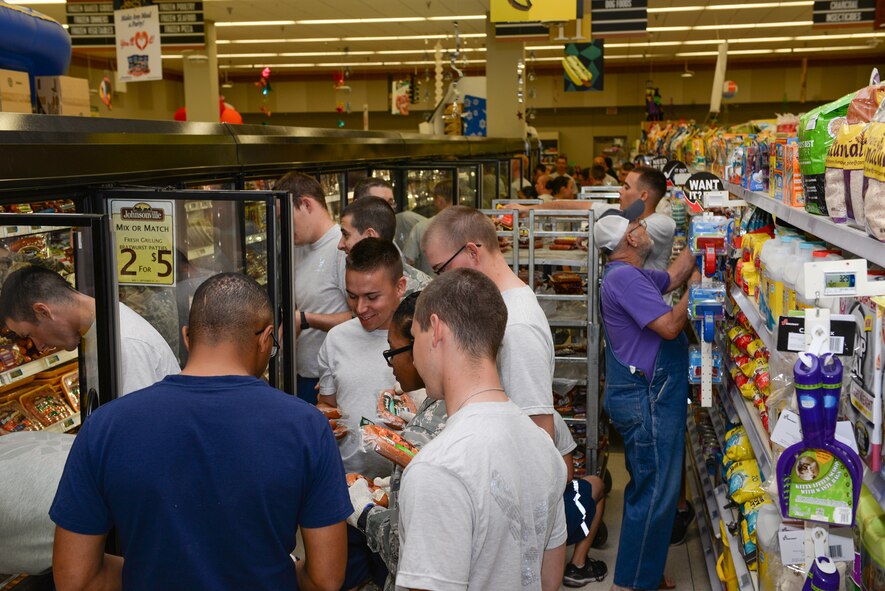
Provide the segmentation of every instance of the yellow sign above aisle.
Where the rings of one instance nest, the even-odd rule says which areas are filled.
[[[565,0],[491,0],[490,22],[505,22],[556,21],[554,22],[571,21],[577,19],[577,3]]]
[[[170,201],[147,201],[111,200],[111,208],[117,263],[118,281],[119,285],[157,285],[170,286],[175,284],[174,263],[175,259],[174,224],[174,203]]]

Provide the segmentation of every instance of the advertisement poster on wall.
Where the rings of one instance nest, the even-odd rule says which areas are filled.
[[[604,89],[604,40],[595,40],[590,43],[571,43],[565,45],[565,55],[562,59],[565,92],[601,91]]]
[[[392,80],[391,103],[391,114],[396,115],[401,115],[405,116],[409,115],[411,88],[411,80]]]
[[[156,5],[127,9],[115,10],[114,15],[118,74],[120,82],[133,82],[162,80],[162,64],[160,34],[159,13]]]

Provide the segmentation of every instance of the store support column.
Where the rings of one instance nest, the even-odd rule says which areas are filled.
[[[183,51],[183,65],[185,100],[188,121],[219,122],[219,84],[215,26],[213,22],[206,21],[205,26],[205,49]]]
[[[497,41],[495,37],[495,25],[487,18],[486,57],[487,124],[488,137],[525,137],[525,119],[518,116],[519,111],[524,113],[524,104],[518,103],[518,80],[517,67],[524,54],[523,43],[512,41]]]

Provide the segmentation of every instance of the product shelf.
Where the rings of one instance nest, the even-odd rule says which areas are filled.
[[[67,418],[44,428],[43,431],[61,433],[66,433],[81,425],[81,416],[79,412]]]
[[[689,479],[687,489],[696,514],[702,516],[697,520],[697,524],[707,572],[711,589],[722,589],[722,583],[718,577],[716,566],[718,549],[714,541],[714,537],[711,532],[719,532],[718,523],[707,521],[711,518],[704,512],[704,502],[700,497],[696,489],[698,485],[696,480],[693,482]]]
[[[698,447],[698,433],[693,414],[689,411],[687,419],[687,428],[686,435],[688,443],[689,457],[691,463],[694,469],[701,486],[700,494],[702,493],[707,515],[709,516],[711,524],[716,523],[720,517],[720,512],[715,497],[713,484],[705,467],[702,451]],[[714,535],[718,540],[719,536],[719,531],[713,531]]]
[[[562,416],[562,419],[568,424],[582,424],[586,422],[586,416],[582,417]]]
[[[866,466],[864,466],[863,483],[882,508],[885,508],[885,479],[881,474],[873,472]]]
[[[19,237],[63,230],[70,230],[70,226],[10,226],[0,227],[0,238],[6,238]]]
[[[737,387],[732,380],[730,374],[726,378],[728,385],[724,388],[736,411],[739,421],[746,429],[750,443],[756,458],[763,481],[773,476],[773,464],[771,448],[768,440],[768,436],[762,424],[758,413],[751,403],[742,397]]]
[[[198,201],[189,201],[185,203],[185,211],[188,213],[204,210],[211,209],[213,205],[211,200],[200,200]]]
[[[547,248],[535,249],[534,262],[536,266],[540,265],[582,267],[587,267],[587,252],[581,250],[559,251]],[[513,260],[513,250],[503,253],[505,259],[511,266]],[[528,260],[520,256],[520,262]]]
[[[773,355],[777,350],[777,345],[773,333],[768,328],[757,306],[741,290],[738,286],[732,286],[730,293],[740,309],[746,315],[757,334]]]
[[[214,254],[215,250],[214,245],[208,245],[208,246],[192,249],[188,249],[187,254],[189,260],[193,260],[204,257],[209,256]]]
[[[725,534],[728,538],[728,545],[735,568],[738,586],[739,591],[757,591],[757,584],[750,572],[740,552],[739,546],[740,542],[738,538],[732,534],[726,526]],[[727,494],[727,489],[725,485],[721,485],[715,489],[715,496],[720,512],[726,525],[730,522],[734,521],[734,513],[726,506],[730,503]]]
[[[56,352],[0,373],[0,385],[6,386],[61,364],[68,362],[77,358],[77,350],[73,351],[62,351]]]
[[[819,238],[880,266],[885,266],[885,249],[883,243],[870,236],[864,230],[845,224],[837,224],[825,217],[809,214],[804,209],[792,207],[776,201],[766,194],[750,191],[734,184],[725,182],[725,189],[742,199]]]
[[[722,422],[719,413],[715,405],[709,410],[709,414],[713,428],[716,434],[718,442],[724,447],[725,442],[726,426]]]

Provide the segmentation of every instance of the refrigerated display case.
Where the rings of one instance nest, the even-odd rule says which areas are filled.
[[[106,216],[78,214],[22,214],[0,213],[0,281],[24,266],[37,265],[58,273],[74,289],[95,300],[96,310],[109,310],[114,313],[96,314],[94,327],[75,350],[48,348],[42,343],[36,343],[27,335],[17,335],[4,326],[0,330],[0,436],[23,430],[73,431],[99,405],[113,398],[120,380],[116,304],[112,269],[105,255],[109,247],[109,226]]]

